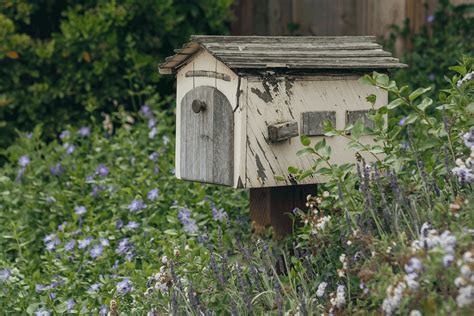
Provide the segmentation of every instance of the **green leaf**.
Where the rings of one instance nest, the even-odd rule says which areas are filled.
[[[462,76],[466,75],[467,71],[466,67],[464,66],[459,65],[457,66],[452,66],[448,68],[448,69],[456,72],[462,75]]]
[[[317,151],[324,147],[325,145],[326,147],[326,141],[323,137],[323,139],[319,141],[319,142],[315,144],[314,149],[316,151]]]
[[[351,135],[355,138],[357,139],[358,138],[362,135],[365,128],[363,123],[361,122],[363,121],[358,120],[354,125],[354,126],[351,131]]]
[[[311,142],[310,138],[305,135],[301,135],[300,139],[303,146],[309,146]]]
[[[362,77],[358,79],[360,80],[358,80],[360,83],[373,86],[374,84],[374,82],[370,75],[365,75]]]
[[[308,147],[306,148],[305,148],[301,150],[300,150],[296,153],[298,157],[299,156],[310,154],[314,154],[315,152],[313,148],[309,147]]]
[[[291,166],[288,167],[288,172],[291,174],[295,174],[299,173],[299,169],[295,167]]]
[[[434,101],[430,98],[423,98],[422,102],[421,103],[417,105],[417,108],[424,112],[433,102]]]
[[[468,113],[474,113],[474,103],[471,103],[467,105],[466,110]]]
[[[377,98],[375,94],[371,94],[367,96],[366,99],[369,102],[373,105],[375,104]]]
[[[406,103],[404,99],[400,98],[398,98],[394,100],[387,105],[387,109],[394,109],[401,105]]]
[[[412,92],[408,97],[411,102],[423,94],[431,90],[431,87],[427,87],[429,88],[419,88]]]
[[[376,85],[383,87],[388,87],[389,83],[389,77],[385,74],[375,73],[375,81]]]
[[[175,236],[173,235],[178,235],[178,234],[175,229],[168,229],[163,232],[168,235],[172,235]]]

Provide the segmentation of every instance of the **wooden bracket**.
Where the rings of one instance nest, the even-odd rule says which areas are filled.
[[[292,232],[292,221],[288,215],[296,208],[304,209],[307,195],[315,195],[317,186],[315,183],[309,185],[300,185],[260,188],[250,188],[250,215],[255,231],[258,233],[270,225],[273,229],[273,239],[280,240]]]

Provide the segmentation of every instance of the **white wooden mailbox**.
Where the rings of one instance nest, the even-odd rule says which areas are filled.
[[[297,151],[303,148],[299,139],[300,134],[314,138],[313,143],[324,137],[323,120],[330,120],[339,130],[361,118],[368,125],[367,112],[372,106],[364,99],[370,94],[375,94],[377,98],[376,107],[387,103],[387,92],[357,82],[361,75],[374,70],[381,71],[405,66],[378,45],[373,36],[329,37],[271,37],[249,36],[192,36],[190,41],[160,65],[159,70],[161,74],[177,74],[176,174],[178,178],[194,181],[219,184],[241,188],[261,188],[295,184],[288,173],[288,166],[310,169],[313,164],[313,156],[296,156]],[[347,148],[347,138],[334,136],[325,139],[332,148],[332,162],[339,163],[355,162],[354,153]],[[313,177],[297,184],[317,183],[321,180]],[[287,177],[288,181],[276,181],[275,174]],[[362,141],[372,141],[368,138]]]

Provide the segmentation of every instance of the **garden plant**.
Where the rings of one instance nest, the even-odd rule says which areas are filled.
[[[224,33],[230,1],[205,0],[196,5],[177,0],[145,1],[143,10],[132,1],[85,1],[80,5],[64,0],[64,7],[35,5],[21,0],[0,3],[0,128],[2,132],[0,160],[0,314],[10,315],[170,315],[473,315],[474,309],[474,71],[472,55],[472,36],[466,33],[473,21],[443,0],[441,9],[429,19],[434,29],[414,39],[414,50],[404,58],[411,68],[392,75],[374,72],[361,78],[361,82],[389,92],[390,103],[369,112],[375,128],[367,129],[359,122],[340,131],[327,124],[325,135],[340,135],[351,140],[346,154],[355,156],[357,164],[335,165],[330,162],[331,148],[323,141],[312,143],[303,136],[301,155],[311,155],[315,162],[311,170],[288,169],[299,180],[315,173],[328,179],[307,200],[305,209],[287,210],[294,223],[294,233],[282,241],[271,240],[271,230],[254,233],[248,214],[248,192],[177,180],[174,176],[174,109],[170,87],[149,68],[166,47],[174,47],[191,33]],[[31,23],[51,14],[55,17],[45,29],[34,30]],[[370,145],[359,140],[368,135],[378,142]],[[375,95],[367,95],[367,103],[375,104]],[[89,25],[91,20],[100,21],[98,28]],[[205,11],[210,22],[201,22]]]

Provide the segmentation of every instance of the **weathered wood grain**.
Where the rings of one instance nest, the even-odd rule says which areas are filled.
[[[305,112],[301,113],[301,122],[300,120],[301,128],[301,134],[308,136],[320,136],[324,135],[324,123],[327,119],[333,125],[331,126],[336,126],[336,111],[312,111],[310,112]]]
[[[298,129],[298,122],[296,121],[288,121],[290,122],[286,122],[274,124],[268,126],[268,136],[270,141],[273,142],[278,142],[289,139],[295,137],[299,136]]]
[[[226,97],[214,87],[205,86],[201,86],[191,90],[184,95],[180,105],[181,119],[180,125],[181,129],[180,133],[181,141],[181,159],[180,174],[182,178],[188,180],[232,186],[233,182],[233,117],[232,108]],[[192,108],[192,103],[196,100],[206,103],[206,108],[198,113],[195,113]]]
[[[226,81],[230,81],[231,79],[231,77],[230,76],[226,74],[220,73],[214,71],[202,70],[196,70],[194,71],[190,70],[192,71],[187,71],[185,74],[186,77],[204,77],[215,78],[220,79]]]

